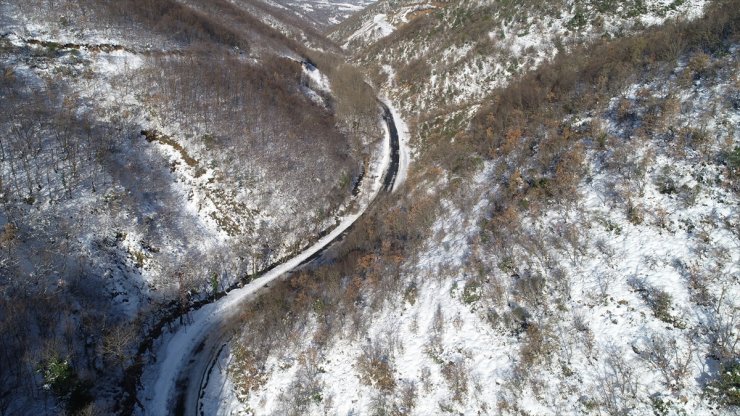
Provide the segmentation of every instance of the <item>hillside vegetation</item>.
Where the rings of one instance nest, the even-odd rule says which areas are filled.
[[[456,1],[442,2],[390,1],[382,0],[334,28],[330,36],[345,47],[361,65],[372,67],[376,84],[384,86],[402,107],[411,124],[422,123],[439,114],[444,117],[449,129],[459,131],[496,88],[502,87],[557,55],[598,39],[618,38],[666,20],[691,19],[701,14],[705,1],[664,1],[660,0],[634,1],[576,1],[572,0],[542,1]]]
[[[739,173],[740,165],[738,31],[740,4],[732,0],[711,2],[694,21],[669,20],[663,24],[572,45],[485,94],[457,120],[435,105],[417,113],[414,168],[401,193],[381,201],[330,256],[331,263],[306,268],[270,291],[244,313],[245,328],[228,356],[224,398],[234,397],[243,412],[257,414],[718,414],[738,412],[740,262]],[[385,55],[398,80],[406,70],[414,74],[412,50]],[[420,84],[391,82],[385,84],[389,95],[402,98]],[[456,31],[430,32],[432,49],[451,36],[465,36],[465,26]],[[368,11],[400,15],[404,5],[379,3]],[[406,42],[388,35],[385,52]],[[455,5],[445,3],[446,13],[455,14]],[[418,102],[436,99],[419,92]],[[356,52],[360,59],[376,46]]]
[[[350,91],[340,87],[350,80],[332,76],[319,78],[302,64],[316,44],[324,46],[324,54],[331,56],[331,43],[308,26],[289,26],[296,17],[273,15],[268,7],[252,12],[248,2],[180,1],[2,0],[0,8],[0,180],[0,354],[4,364],[0,376],[0,414],[58,414],[83,410],[111,414],[122,395],[124,369],[132,365],[134,353],[166,317],[185,312],[191,304],[208,299],[304,247],[336,224],[337,218],[352,207],[352,193],[381,139],[378,107],[368,110],[372,90]],[[279,30],[262,20],[281,21]]]

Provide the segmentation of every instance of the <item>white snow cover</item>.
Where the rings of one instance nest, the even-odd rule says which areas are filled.
[[[303,72],[310,79],[312,88],[316,89],[322,92],[331,93],[331,88],[330,83],[327,76],[321,72],[315,67],[310,65],[303,65]]]
[[[241,415],[247,413],[246,405],[240,402],[236,394],[235,387],[230,377],[226,376],[228,367],[234,359],[229,350],[228,344],[218,356],[210,378],[203,391],[202,403],[204,404],[203,409],[204,415],[223,416]]]
[[[350,1],[324,0],[266,0],[267,3],[283,9],[296,11],[298,10],[302,11],[299,15],[308,17],[309,22],[314,21],[321,27],[338,24],[346,19],[353,14],[361,10],[374,1],[370,0],[354,0]]]
[[[670,414],[712,415],[731,414],[732,409],[717,408],[704,396],[703,377],[712,372],[711,342],[703,331],[712,311],[694,301],[686,273],[698,273],[714,296],[719,297],[718,313],[731,319],[740,299],[740,236],[737,232],[739,198],[737,193],[722,185],[724,168],[718,163],[694,163],[696,155],[674,157],[659,139],[646,139],[629,154],[637,160],[653,151],[656,156],[645,173],[643,191],[631,196],[646,217],[640,223],[629,219],[613,201],[614,172],[603,168],[595,152],[588,151],[585,177],[579,184],[572,207],[547,209],[542,216],[521,218],[525,234],[543,238],[549,259],[539,258],[517,246],[512,253],[516,261],[546,273],[544,263],[550,261],[562,267],[568,295],[536,320],[549,323],[556,346],[528,375],[534,382],[522,382],[518,370],[528,335],[513,333],[490,321],[491,309],[501,317],[512,305],[490,305],[465,294],[465,283],[471,279],[470,259],[474,256],[496,266],[503,254],[478,251],[475,242],[490,196],[500,187],[494,182],[496,162],[488,162],[471,182],[470,193],[478,198],[473,206],[464,210],[454,201],[445,201],[432,233],[418,254],[409,259],[400,278],[417,286],[415,301],[391,297],[380,311],[364,316],[370,328],[359,337],[337,332],[327,348],[317,352],[322,401],[311,405],[306,414],[369,414],[377,402],[378,390],[359,379],[358,358],[370,344],[383,344],[398,389],[413,385],[417,396],[411,414],[582,414],[594,411],[592,406],[614,398],[633,415],[653,415],[661,402]],[[667,123],[677,129],[694,126],[714,107],[705,127],[710,137],[729,137],[732,146],[740,145],[740,132],[730,127],[740,124],[740,114],[722,99],[737,86],[737,74],[706,87],[699,81],[678,91],[685,110]],[[313,347],[309,328],[300,341],[270,355],[265,365],[269,379],[243,403],[249,414],[276,414],[280,395],[287,394],[299,364],[281,366],[281,357],[296,357]],[[687,364],[682,386],[666,381],[666,375],[646,358],[655,342],[670,346],[669,365]],[[659,318],[633,282],[637,281],[666,292],[672,298],[668,317]],[[612,121],[616,99],[606,107],[573,119],[573,126],[599,119],[609,133],[634,144]],[[689,206],[676,195],[661,193],[655,179],[667,168],[673,169],[677,187],[696,189],[696,199]],[[622,95],[629,99],[639,98],[637,92],[647,90],[656,98],[668,93],[663,83],[676,83],[675,79],[631,85]],[[585,247],[580,254],[566,247],[559,230],[576,223]],[[511,285],[516,278],[496,268],[488,278]],[[451,384],[450,368],[464,374],[464,389]],[[620,393],[613,377],[620,377],[627,391]],[[725,60],[736,63],[736,47]],[[455,399],[454,389],[463,391],[461,398]],[[722,139],[712,140],[714,152]]]
[[[667,0],[644,0],[644,12],[634,17],[625,17],[624,6],[619,6],[614,13],[598,13],[592,5],[571,1],[559,2],[546,12],[532,11],[523,7],[521,15],[511,19],[500,16],[490,2],[476,1],[449,5],[389,2],[371,10],[384,10],[383,19],[397,28],[407,22],[412,11],[435,9],[444,17],[438,28],[453,33],[465,30],[465,26],[459,27],[453,24],[458,14],[493,14],[487,38],[483,36],[476,40],[457,41],[441,46],[418,37],[409,36],[401,39],[387,49],[368,56],[359,55],[370,64],[395,65],[399,62],[407,63],[420,58],[425,59],[431,68],[429,78],[415,81],[414,86],[400,85],[392,94],[404,114],[414,114],[439,106],[463,106],[476,105],[497,88],[506,86],[509,80],[537,67],[558,54],[558,43],[566,49],[570,46],[589,42],[602,36],[617,37],[646,26],[657,25],[672,19],[694,19],[701,16],[706,5],[706,0],[690,0],[679,2]],[[346,49],[361,51],[378,40],[376,26],[377,15],[369,11],[360,20],[361,24],[345,33],[341,39]],[[585,25],[576,29],[568,27],[579,7],[589,14]],[[601,18],[600,23],[595,25],[593,15]],[[445,43],[450,41],[444,36],[439,36]]]
[[[373,42],[383,38],[389,35],[397,28],[388,21],[386,14],[376,14],[373,19],[366,22],[356,31],[346,39],[345,48],[353,41],[356,39],[361,39],[365,42]]]
[[[321,106],[327,107],[327,104],[321,94],[331,95],[331,86],[328,77],[313,65],[306,63],[302,63],[302,72],[306,86],[301,88],[304,92],[312,101]]]

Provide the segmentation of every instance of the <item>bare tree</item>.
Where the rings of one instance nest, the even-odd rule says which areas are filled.
[[[630,401],[636,397],[638,387],[637,380],[632,367],[624,358],[624,352],[617,347],[611,346],[606,351],[607,356],[602,369],[602,373],[599,380],[602,403],[608,414],[613,415],[624,415],[628,414],[631,407]]]
[[[661,375],[665,383],[674,391],[679,391],[683,389],[686,377],[690,374],[690,368],[695,350],[692,338],[687,335],[685,347],[681,346],[674,337],[655,334],[649,338],[645,349],[640,356],[645,361],[655,370]]]

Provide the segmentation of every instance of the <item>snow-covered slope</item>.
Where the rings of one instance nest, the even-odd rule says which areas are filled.
[[[178,381],[178,376],[193,352],[203,348],[203,344],[211,340],[216,343],[220,327],[228,327],[229,322],[238,318],[242,306],[253,298],[257,292],[295,268],[328,246],[357,221],[381,191],[384,175],[389,167],[391,150],[390,135],[386,131],[386,137],[375,153],[366,178],[358,194],[356,210],[338,219],[338,225],[315,243],[283,263],[265,273],[242,287],[235,289],[216,301],[188,315],[187,322],[171,334],[167,334],[163,337],[161,350],[154,352],[152,361],[143,375],[141,383],[144,386],[139,394],[142,404],[141,414],[165,414],[176,405],[171,399],[176,398],[175,392]],[[209,382],[218,386],[224,383],[219,377],[223,369],[219,368],[209,376],[214,378]],[[205,403],[208,409],[221,402],[210,399]],[[209,414],[218,413],[210,409]]]
[[[602,64],[598,51],[570,62],[584,69],[568,88],[560,60],[531,76],[547,86],[543,95],[525,80],[492,97],[467,130],[448,136],[443,132],[418,132],[425,146],[407,182],[407,193],[358,233],[370,246],[355,240],[345,254],[357,260],[308,271],[247,313],[251,318],[227,358],[230,389],[218,397],[227,402],[237,397],[245,414],[635,414],[736,415],[740,351],[740,211],[740,142],[738,100],[740,89],[736,12],[722,22],[714,5],[715,33],[711,23],[686,29],[707,35],[664,62],[649,53],[614,76],[610,86],[592,86],[587,73]],[[658,33],[624,41],[625,49],[662,38]],[[506,125],[507,131],[487,131],[486,126]],[[423,230],[407,230],[405,224],[421,225]],[[279,335],[258,338],[266,329]],[[279,299],[289,299],[291,306],[280,306]],[[676,36],[675,42],[688,42],[686,36]]]
[[[270,0],[269,2],[289,9],[307,21],[314,24],[318,29],[324,29],[340,23],[352,15],[360,11],[374,2],[371,0],[275,0]]]
[[[277,2],[245,0],[55,0],[0,0],[0,100],[10,111],[0,111],[0,393],[1,414],[170,412],[179,371],[189,354],[235,336],[218,355],[200,404],[210,414],[621,414],[736,414],[740,403],[740,214],[740,66],[740,0],[659,0],[380,2],[336,27],[329,42]],[[371,79],[388,111],[409,121],[399,124],[399,172],[392,192],[380,193],[371,206],[355,196],[375,195],[382,181],[375,168],[396,162],[394,153],[379,152],[378,103],[355,69],[329,51],[340,43]],[[344,229],[342,241],[285,279],[277,278]],[[251,284],[249,274],[275,267]]]
[[[88,407],[108,414],[126,387],[122,376],[137,348],[159,330],[158,323],[308,246],[337,225],[338,218],[356,210],[354,195],[370,160],[364,145],[376,146],[383,134],[376,113],[360,138],[326,102],[338,100],[324,77],[311,84],[304,78],[301,63],[309,49],[261,21],[271,10],[261,8],[257,17],[246,8],[223,1],[124,1],[62,0],[56,2],[7,0],[0,3],[0,182],[0,322],[5,341],[0,346],[0,357],[15,364],[3,368],[0,378],[0,414],[56,414]],[[294,28],[317,43],[326,42],[323,37]]]
[[[359,63],[376,69],[378,84],[387,88],[395,101],[402,104],[401,111],[413,122],[412,116],[422,122],[431,114],[445,113],[456,120],[451,128],[460,128],[478,105],[492,92],[561,52],[599,38],[619,37],[670,20],[695,18],[701,14],[706,2],[702,0],[683,1],[647,0],[617,2],[560,0],[548,2],[536,1],[512,2],[501,1],[401,2],[382,0],[334,28],[330,36],[343,46]]]

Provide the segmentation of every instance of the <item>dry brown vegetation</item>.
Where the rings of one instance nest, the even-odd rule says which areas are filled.
[[[514,244],[522,244],[536,257],[549,265],[546,242],[520,232],[520,219],[523,215],[536,216],[546,208],[570,205],[573,201],[575,187],[583,178],[584,155],[589,145],[616,152],[623,144],[610,137],[602,137],[594,143],[586,142],[585,137],[601,130],[597,125],[575,127],[563,121],[568,115],[594,108],[620,92],[625,85],[648,74],[653,77],[666,76],[679,57],[694,53],[721,54],[737,39],[737,28],[740,21],[740,1],[719,1],[708,9],[707,16],[694,22],[678,22],[621,39],[597,41],[594,46],[559,55],[556,59],[492,95],[464,135],[428,128],[422,135],[423,150],[406,189],[434,182],[437,176],[446,172],[465,178],[486,159],[497,163],[495,183],[503,185],[493,197],[481,240],[487,249],[505,259]],[[410,197],[400,197],[398,201],[382,200],[360,221],[333,255],[333,264],[312,267],[262,300],[276,306],[269,309],[277,314],[270,322],[277,328],[284,326],[295,328],[307,325],[307,315],[316,314],[324,332],[336,333],[350,327],[350,334],[361,337],[366,326],[361,315],[378,309],[390,292],[409,297],[408,283],[399,280],[399,266],[393,258],[413,258],[439,208],[437,203],[419,192]],[[498,265],[502,272],[517,278],[511,297],[526,306],[496,318],[522,337],[520,376],[524,379],[530,367],[549,362],[549,356],[555,348],[553,329],[547,321],[534,324],[529,319],[547,314],[550,307],[542,302],[546,290],[553,290],[550,295],[567,298],[568,288],[561,268],[553,267],[549,276],[539,276],[511,259]],[[561,223],[558,242],[575,263],[585,252],[578,225]],[[464,395],[467,387],[464,380],[456,376],[460,371],[456,362],[444,365],[445,376],[454,390]],[[660,126],[665,104],[656,103],[648,114],[643,134],[650,134],[651,126]],[[494,304],[503,303],[502,287],[490,287],[487,282],[481,293],[492,298]],[[463,194],[464,180],[458,180],[441,192],[448,197]],[[593,334],[586,326],[580,330],[584,343],[593,347]],[[366,371],[366,378],[376,383],[381,377]],[[625,120],[631,117],[629,105],[622,109]],[[373,362],[373,354],[366,353],[360,361]],[[316,349],[330,342],[324,336]],[[408,26],[425,24],[423,17]],[[617,410],[621,403],[614,402],[608,405]],[[659,353],[654,362],[665,361]],[[380,359],[375,369],[383,369]]]
[[[183,198],[173,188],[179,186],[178,168],[191,168],[193,180],[202,180],[206,171],[216,172],[203,187],[207,189],[206,199],[218,206],[213,218],[231,237],[254,226],[246,222],[255,212],[234,194],[262,179],[268,196],[281,191],[302,200],[307,220],[294,216],[297,227],[307,227],[294,246],[299,247],[325,227],[324,222],[351,193],[353,182],[364,162],[358,133],[349,127],[363,125],[363,131],[378,135],[378,107],[368,105],[369,88],[363,89],[362,105],[345,100],[334,111],[314,104],[300,88],[301,63],[278,56],[304,57],[307,49],[228,2],[202,2],[200,10],[175,1],[142,1],[101,2],[84,0],[18,1],[0,2],[3,11],[12,6],[31,22],[43,13],[51,29],[105,32],[122,43],[86,44],[87,38],[67,43],[30,39],[25,46],[12,45],[4,33],[0,40],[0,100],[14,111],[0,111],[0,300],[1,358],[9,363],[0,374],[0,414],[19,403],[46,403],[47,413],[79,411],[90,403],[87,393],[73,399],[42,388],[44,366],[65,361],[87,392],[93,382],[98,401],[109,412],[122,389],[134,392],[141,363],[131,361],[135,351],[143,355],[162,331],[187,320],[187,308],[242,278],[277,261],[277,247],[293,225],[259,229],[255,237],[236,240],[227,252],[204,252],[194,246],[204,238],[192,216],[183,214]],[[117,75],[97,74],[91,62],[97,57],[116,53],[135,54],[143,64],[139,69],[121,68]],[[97,89],[109,82],[115,99],[129,95],[147,108],[131,108],[131,103],[100,104]],[[257,362],[266,354],[262,349],[241,350],[243,359]],[[359,72],[342,73],[350,99]],[[168,241],[181,243],[187,256],[180,257],[167,248]],[[149,116],[168,134],[139,124]],[[174,162],[156,151],[161,148],[175,151]],[[161,276],[150,283],[143,282],[147,274]],[[156,287],[151,299],[141,293]],[[268,178],[263,172],[279,172]]]

